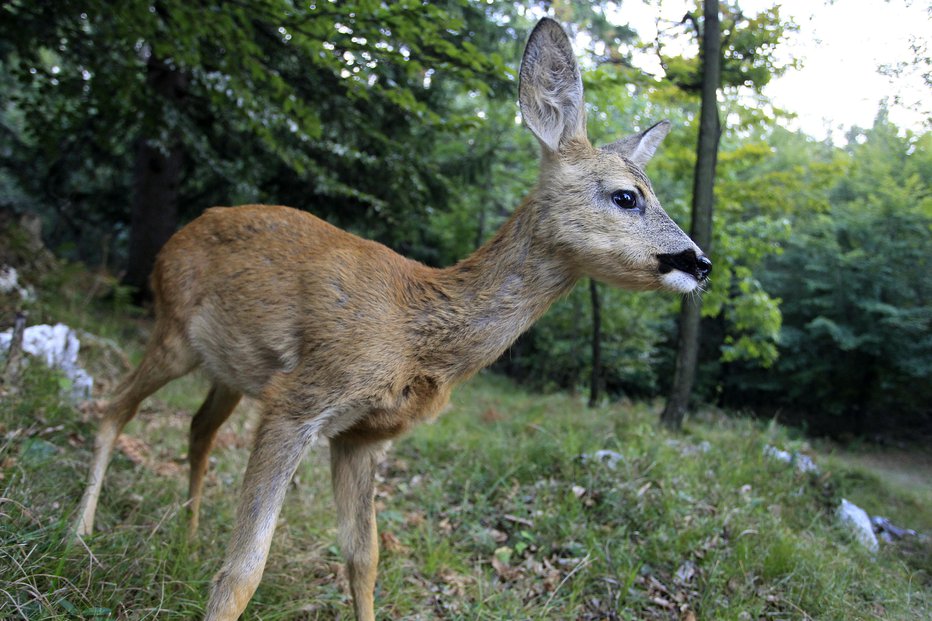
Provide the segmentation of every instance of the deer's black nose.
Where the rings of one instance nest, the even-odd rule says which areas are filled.
[[[658,260],[660,264],[659,269],[661,273],[667,273],[674,269],[684,272],[691,275],[701,282],[706,279],[712,270],[712,262],[704,255],[698,255],[692,250],[687,250],[682,252],[674,254],[662,254],[657,256]]]
[[[699,255],[696,260],[697,265],[695,275],[700,282],[706,279],[712,271],[712,263],[710,259],[704,255]]]

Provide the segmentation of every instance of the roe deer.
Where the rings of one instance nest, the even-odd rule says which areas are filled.
[[[260,401],[262,416],[244,478],[236,520],[223,565],[214,578],[205,618],[213,621],[237,619],[261,580],[276,521],[288,484],[308,445],[321,437],[329,440],[333,487],[356,620],[375,621],[373,598],[378,551],[374,505],[374,470],[389,440],[437,414],[447,401],[452,387],[492,362],[556,300],[585,275],[628,289],[691,292],[707,277],[712,264],[663,211],[642,169],[670,128],[667,121],[597,150],[587,140],[581,76],[568,38],[558,23],[544,18],[529,37],[520,72],[519,99],[524,121],[541,143],[541,173],[536,187],[492,240],[452,267],[437,270],[400,256],[380,244],[353,236],[307,213],[276,205],[210,209],[174,235],[159,254],[152,278],[157,322],[141,363],[121,384],[105,409],[76,526],[78,535],[90,534],[105,470],[115,440],[143,399],[168,382],[202,366],[214,384],[190,427],[190,530],[196,528],[203,480],[213,439],[244,393]]]

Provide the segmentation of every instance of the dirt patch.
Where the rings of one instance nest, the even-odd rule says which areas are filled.
[[[844,461],[872,471],[887,482],[919,492],[926,495],[932,496],[932,452],[916,450],[892,450],[888,449],[851,451],[840,449],[834,454]]]

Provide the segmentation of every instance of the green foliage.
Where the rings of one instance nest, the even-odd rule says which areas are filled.
[[[124,250],[133,157],[139,140],[166,150],[179,139],[187,157],[187,171],[181,182],[181,202],[189,219],[208,205],[272,199],[305,208],[401,245],[417,245],[420,239],[399,234],[399,224],[424,214],[427,207],[444,201],[448,189],[429,154],[436,141],[473,125],[475,115],[459,115],[445,104],[459,91],[490,94],[508,84],[508,69],[498,52],[480,52],[472,40],[508,36],[485,16],[485,4],[466,2],[330,3],[298,7],[278,0],[260,0],[208,8],[187,2],[163,0],[152,5],[133,3],[6,3],[0,11],[0,28],[12,35],[0,48],[0,73],[5,85],[0,106],[12,157],[2,163],[21,188],[52,210],[55,243],[91,236]],[[160,70],[181,74],[184,91],[169,98],[154,91],[150,81]],[[78,256],[97,259],[100,249],[82,240]]]
[[[663,340],[671,327],[674,301],[660,294],[634,294],[601,286],[602,339],[601,344],[603,372],[601,383],[610,395],[627,395],[633,397],[647,397],[656,394],[660,384],[659,374]],[[568,297],[557,302],[532,330],[520,339],[499,364],[499,368],[530,386],[546,390],[561,388],[578,389],[589,382],[593,370],[590,346],[592,335],[591,306],[587,287],[577,286]]]
[[[820,430],[864,433],[878,425],[902,426],[928,419],[932,372],[932,280],[927,250],[932,226],[932,189],[919,171],[928,166],[930,154],[924,141],[900,136],[881,112],[873,128],[850,146],[850,161],[830,193],[832,205],[828,211],[803,214],[782,255],[769,260],[760,275],[766,289],[781,298],[784,321],[777,364],[765,375],[754,371],[732,377],[737,398],[766,402],[806,413],[808,424]]]
[[[773,79],[795,65],[795,61],[783,62],[775,52],[787,35],[797,30],[796,24],[781,17],[779,4],[765,8],[755,16],[746,16],[736,2],[721,2],[722,61],[721,70],[723,87],[732,89],[746,87],[759,92]],[[663,41],[658,39],[655,43],[667,79],[686,92],[698,93],[701,87],[701,70],[698,54],[686,55],[668,55],[664,53]],[[683,19],[681,26],[689,37],[700,41],[702,34],[702,1],[697,0],[693,8]]]

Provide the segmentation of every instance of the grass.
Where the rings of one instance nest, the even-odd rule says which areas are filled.
[[[785,428],[704,412],[676,437],[656,428],[657,407],[629,402],[591,410],[571,394],[536,396],[491,373],[481,375],[455,393],[452,410],[398,442],[380,469],[377,497],[383,553],[376,596],[379,619],[425,620],[578,619],[919,619],[932,615],[929,542],[882,546],[875,556],[863,550],[836,522],[832,514],[842,496],[898,523],[928,532],[932,524],[928,490],[882,478],[838,450],[822,456]],[[221,563],[257,413],[250,403],[243,404],[221,433],[205,492],[200,531],[192,542],[185,538],[186,438],[190,414],[206,393],[206,382],[196,377],[177,382],[150,399],[127,429],[127,439],[112,460],[98,513],[96,534],[82,544],[67,537],[89,460],[94,430],[93,416],[60,401],[58,376],[32,364],[18,393],[0,395],[0,619],[186,619],[201,616],[210,579]],[[265,576],[243,619],[352,619],[336,536],[325,445],[311,450],[295,477],[279,523]],[[814,453],[823,474],[803,474],[762,454],[767,444]],[[111,355],[92,350],[89,363],[106,391],[120,366]],[[84,319],[83,328],[124,340],[129,327]],[[622,455],[614,466],[581,456],[608,449]],[[139,341],[130,341],[129,358],[137,356]]]

